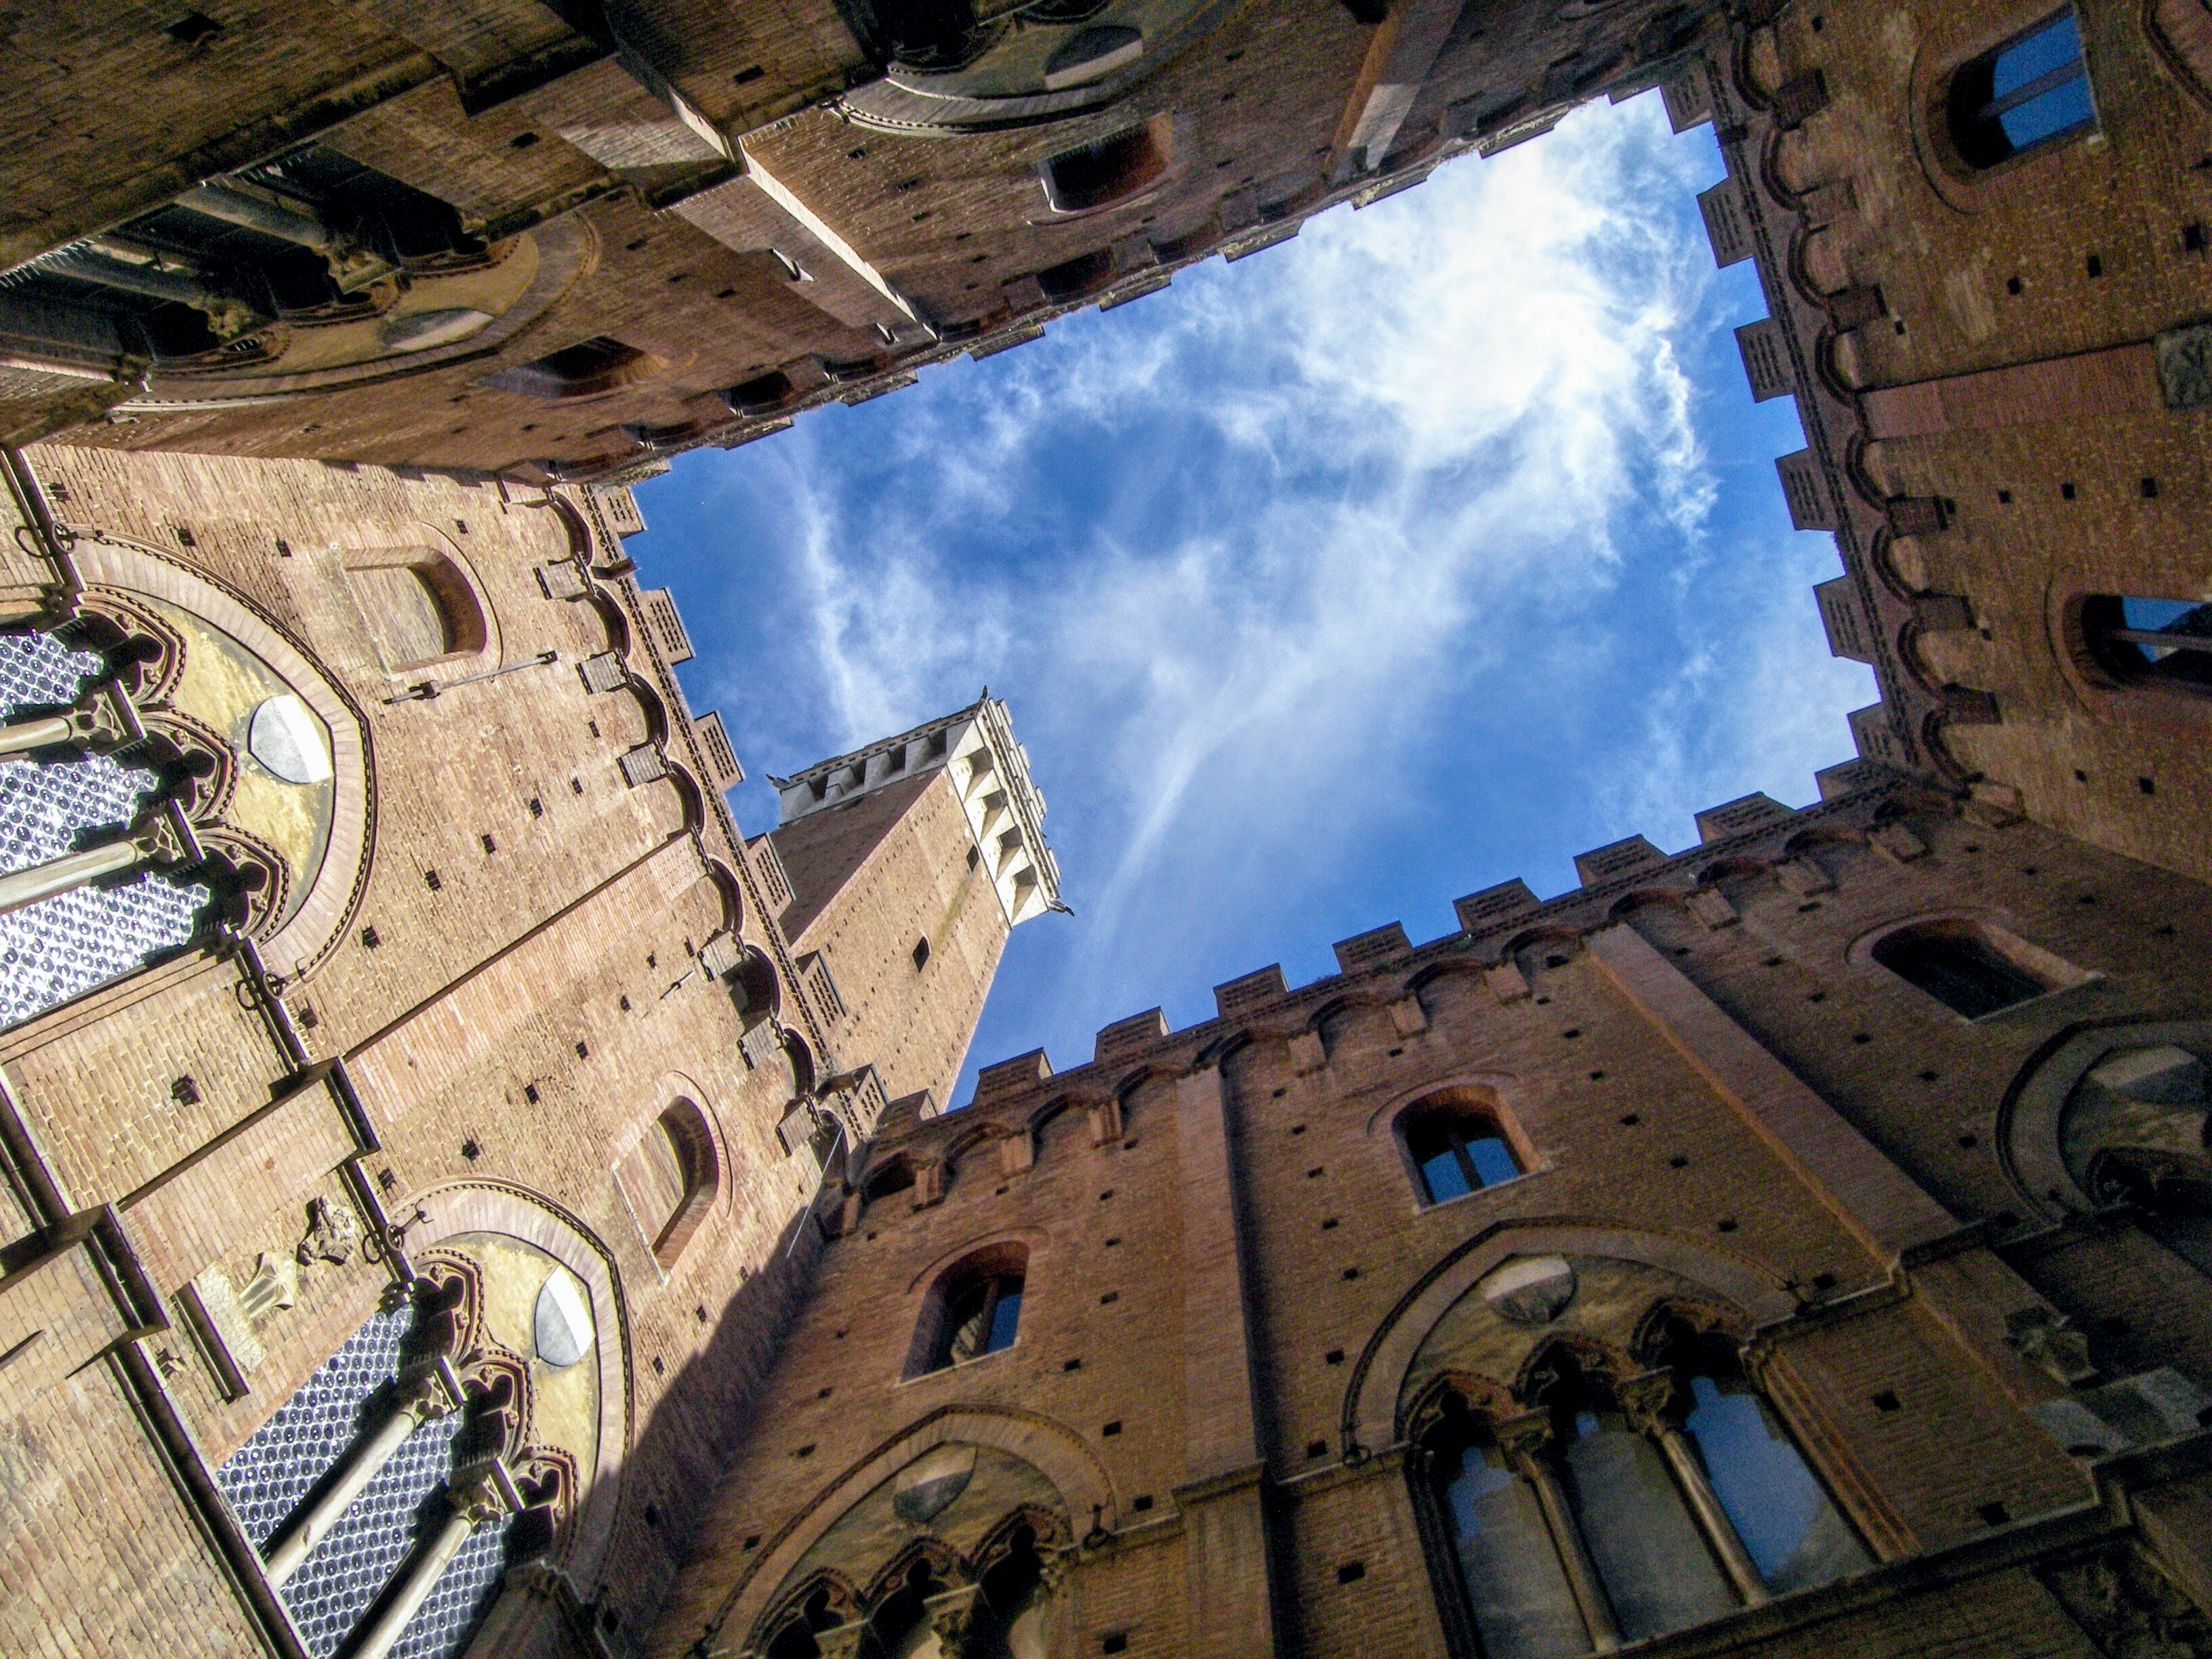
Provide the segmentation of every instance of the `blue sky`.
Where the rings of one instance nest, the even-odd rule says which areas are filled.
[[[1573,886],[1572,855],[1638,831],[1670,851],[1694,842],[1693,812],[1756,789],[1802,805],[1817,769],[1852,753],[1844,714],[1876,697],[1869,671],[1828,657],[1809,587],[1840,570],[1832,537],[1791,531],[1771,460],[1802,443],[1790,402],[1752,404],[1730,330],[1765,313],[1751,266],[1715,271],[1692,198],[1723,173],[1710,129],[1671,136],[1655,95],[1577,112],[1553,134],[1488,161],[1455,161],[1416,191],[1310,221],[1296,240],[1230,267],[1217,258],[1114,313],[1082,312],[1019,350],[926,370],[917,386],[854,409],[829,408],[740,451],[692,453],[637,493],[649,528],[629,544],[647,580],[674,588],[700,655],[681,672],[696,708],[720,708],[753,781],[731,797],[747,834],[775,821],[765,772],[784,773],[965,704],[985,684],[1008,700],[1042,788],[1073,917],[1046,916],[1016,930],[955,1100],[968,1098],[975,1066],[1042,1044],[1062,1068],[1088,1060],[1097,1027],[1158,1003],[1178,1027],[1212,1016],[1212,986],[1279,960],[1294,985],[1334,970],[1331,942],[1398,919],[1418,942],[1453,930],[1451,899],[1517,874],[1544,896]]]

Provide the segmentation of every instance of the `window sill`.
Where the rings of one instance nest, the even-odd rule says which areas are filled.
[[[1019,1338],[1005,1348],[978,1355],[902,1377],[896,1385],[901,1388],[926,1382],[931,1379],[951,1376],[1016,1352],[1019,1347]]]
[[[2069,999],[2087,1000],[2116,992],[2104,974],[2093,972],[2072,984],[2062,986],[1985,1014],[1975,1017],[1958,1016],[1964,1024],[1977,1027],[2002,1029],[2018,1018],[2039,1017]]]
[[[1517,1188],[1529,1181],[1549,1172],[1550,1166],[1547,1164],[1524,1171],[1508,1180],[1496,1182],[1472,1191],[1439,1200],[1422,1201],[1417,1200],[1414,1213],[1418,1217],[1436,1213],[1487,1196]]]

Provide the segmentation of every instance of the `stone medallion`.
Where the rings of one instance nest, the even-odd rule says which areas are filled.
[[[1578,1285],[1572,1265],[1560,1256],[1511,1259],[1484,1277],[1478,1286],[1486,1304],[1503,1318],[1516,1325],[1534,1327],[1551,1323],[1569,1306]]]

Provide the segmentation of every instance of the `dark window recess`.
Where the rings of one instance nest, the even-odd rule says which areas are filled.
[[[2083,647],[2096,666],[2124,684],[2166,684],[2199,695],[2212,694],[2212,605],[2188,599],[2106,594],[2093,596],[2081,603],[2080,615]]]
[[[1110,283],[1114,273],[1110,252],[1103,250],[1081,255],[1036,273],[1036,280],[1048,301],[1063,302],[1079,299],[1101,289]]]
[[[1923,924],[1893,932],[1875,945],[1873,955],[1879,963],[1967,1018],[1979,1018],[2040,995],[2051,988],[2043,979],[2024,969],[1998,951],[1971,922],[1950,921]]]
[[[1128,198],[1156,183],[1168,170],[1172,144],[1172,123],[1167,117],[1156,118],[1048,159],[1039,166],[1048,202],[1055,212],[1083,212]]]
[[[999,39],[1006,25],[995,16],[987,21],[978,16],[979,9],[995,14],[1010,9],[1001,6],[978,7],[977,0],[875,0],[872,5],[852,9],[873,27],[864,29],[864,45],[879,62],[893,61],[916,69],[942,71],[960,69],[975,61]]]
[[[779,369],[751,379],[729,389],[723,396],[735,412],[744,414],[768,412],[782,407],[793,395],[795,387],[789,377]]]
[[[187,1106],[199,1103],[202,1098],[201,1091],[195,1079],[188,1074],[174,1079],[170,1088],[170,1097],[174,1103]]]
[[[1974,168],[1988,168],[2033,150],[2094,129],[2097,122],[2075,11],[2070,5],[1990,52],[1962,65],[1952,76],[1945,106],[1949,134],[1960,158]]]
[[[202,13],[191,11],[168,26],[167,31],[170,37],[179,45],[189,46],[196,45],[222,32],[222,25]]]
[[[547,398],[576,398],[603,392],[642,379],[659,365],[650,356],[611,337],[596,336],[548,354],[538,359],[488,377],[484,384],[495,389]]]
[[[1494,1119],[1486,1115],[1455,1106],[1414,1109],[1401,1121],[1401,1129],[1407,1151],[1419,1169],[1425,1201],[1435,1204],[1513,1179],[1523,1171]]]
[[[1359,1581],[1364,1577],[1366,1570],[1363,1562],[1352,1561],[1340,1565],[1336,1572],[1336,1581],[1340,1585],[1347,1585]]]
[[[945,1298],[941,1325],[927,1369],[932,1370],[1012,1347],[1017,1337],[1024,1282],[1021,1273],[1000,1273],[976,1277],[957,1284]]]

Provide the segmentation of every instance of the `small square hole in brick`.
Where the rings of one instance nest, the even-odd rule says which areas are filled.
[[[532,818],[538,818],[544,816],[544,808],[542,799],[532,797],[528,802],[528,809]]]
[[[572,776],[570,781],[573,794],[580,797],[584,792],[580,778]]]
[[[1991,1527],[2003,1526],[2009,1523],[2012,1518],[2008,1505],[2000,1500],[1978,1505],[1974,1513],[1986,1524]]]
[[[1325,1363],[1332,1366],[1344,1364],[1345,1353],[1342,1349],[1333,1349],[1325,1353]]]
[[[631,1000],[625,994],[618,997],[618,1006],[621,1012],[628,1012],[632,1010]]]
[[[1151,1494],[1141,1494],[1133,1499],[1131,1506],[1133,1511],[1139,1513],[1149,1512],[1154,1506],[1155,1500]]]
[[[2001,489],[1996,492],[1996,497],[1999,504],[2008,505],[2012,503],[2013,498],[2012,493],[2009,489]]]
[[[2139,776],[2136,781],[2137,787],[2141,793],[2146,796],[2154,796],[2156,792],[2155,780],[2148,776]]]
[[[1290,1127],[1288,1133],[1294,1137],[1306,1133],[1307,1126],[1304,1123],[1299,1123]]]
[[[2145,476],[2139,482],[2139,490],[2142,496],[2146,499],[2156,499],[2159,495],[2159,483],[2155,477]]]
[[[1127,1632],[1118,1631],[1105,1633],[1101,1639],[1101,1651],[1107,1655],[1116,1655],[1125,1652],[1128,1646],[1128,1636]]]
[[[2014,276],[2008,279],[2007,286],[2008,294],[2017,296],[2023,292],[2023,282],[2020,276]]]
[[[169,1091],[172,1101],[177,1104],[188,1106],[199,1103],[202,1098],[201,1091],[195,1079],[188,1074],[180,1076],[173,1080]]]
[[[1933,1082],[1940,1079],[1940,1073],[1933,1069],[1923,1069],[1917,1073],[1919,1079],[1924,1082]]]
[[[377,930],[374,926],[362,928],[360,937],[362,946],[370,950],[380,947],[380,937]]]
[[[1589,1080],[1595,1081],[1604,1080],[1608,1073],[1603,1069],[1592,1070],[1589,1074]]]
[[[1901,1408],[1901,1402],[1899,1397],[1893,1391],[1881,1390],[1871,1396],[1871,1401],[1878,1412],[1885,1413],[1894,1413]]]
[[[526,1103],[536,1105],[539,1100],[539,1091],[536,1084],[525,1084],[523,1091]]]
[[[648,1527],[657,1528],[659,1519],[659,1512],[656,1505],[648,1502],[644,1507],[643,1515]],[[657,1375],[662,1370],[662,1363],[657,1357],[653,1362]]]
[[[2087,254],[2085,263],[2087,274],[2091,278],[2100,278],[2103,273],[2103,265],[2100,256],[2095,253]]]
[[[1337,1568],[1336,1579],[1340,1585],[1346,1585],[1360,1581],[1366,1575],[1364,1563],[1357,1561],[1344,1563]]]
[[[831,1387],[823,1387],[818,1390],[816,1397],[819,1400],[831,1397],[835,1389]]]
[[[1359,1269],[1357,1266],[1348,1267],[1342,1270],[1341,1278],[1347,1281],[1357,1279],[1359,1276]]]
[[[587,1042],[579,1040],[574,1046],[576,1054],[579,1059],[587,1059],[589,1055],[589,1050]]]
[[[1100,1202],[1109,1201],[1115,1195],[1115,1189],[1109,1188],[1102,1191],[1098,1196]]]
[[[2077,487],[2073,482],[2063,482],[2061,485],[2061,494],[2063,500],[2070,501],[2077,498]]]
[[[480,842],[483,852],[488,855],[496,853],[496,843],[493,836],[488,832],[480,836]]]
[[[1583,1035],[1580,1028],[1569,1028],[1562,1033],[1563,1040],[1577,1040]]]
[[[1005,1196],[1010,1188],[1005,1185],[1000,1185],[994,1189],[994,1196]]]
[[[1327,1441],[1316,1439],[1308,1443],[1305,1449],[1306,1455],[1310,1459],[1326,1456],[1328,1450]]]
[[[810,1443],[797,1448],[793,1453],[794,1458],[802,1460],[810,1457],[816,1449],[816,1444]]]
[[[742,1546],[743,1550],[749,1551],[757,1548],[762,1540],[762,1534],[750,1534],[744,1539]]]
[[[1322,1230],[1326,1231],[1334,1230],[1340,1226],[1340,1218],[1333,1217],[1324,1218],[1321,1224]]]
[[[387,1194],[397,1191],[399,1182],[396,1172],[388,1166],[378,1170],[377,1180],[379,1189]]]
[[[1971,1150],[1978,1146],[1978,1136],[1971,1131],[1959,1134],[1956,1138],[1958,1146],[1962,1149]]]
[[[1271,1091],[1271,1098],[1281,1098],[1286,1094],[1286,1089],[1283,1087],[1277,1087]]]
[[[460,1150],[461,1154],[465,1160],[474,1162],[481,1156],[482,1149],[479,1143],[473,1137],[463,1141]]]
[[[1853,1035],[1851,1041],[1856,1045],[1866,1045],[1871,1043],[1872,1038],[1870,1033],[1860,1032]]]
[[[1309,1170],[1306,1173],[1307,1178],[1310,1179],[1321,1177],[1325,1172],[1324,1167],[1317,1166]]]
[[[695,1319],[701,1324],[708,1323],[710,1317],[706,1308],[703,1304],[695,1305]]]
[[[1812,1287],[1815,1291],[1825,1292],[1834,1289],[1838,1280],[1833,1273],[1824,1272],[1814,1275],[1811,1281]]]
[[[1109,1291],[1100,1296],[1100,1305],[1109,1305],[1118,1302],[1118,1291]]]
[[[653,1370],[656,1376],[665,1376],[665,1360],[660,1356],[654,1356],[652,1362]]]
[[[1680,1170],[1688,1166],[1690,1160],[1686,1155],[1677,1154],[1671,1157],[1668,1161],[1670,1168]]]
[[[2200,252],[2206,250],[2208,244],[2207,228],[2203,223],[2193,222],[2182,228],[2182,246],[2185,252]]]
[[[1118,1237],[1111,1237],[1104,1240],[1103,1247],[1109,1249],[1119,1247],[1122,1240]]]
[[[1640,1123],[1640,1114],[1632,1112],[1622,1115],[1619,1121],[1623,1127],[1633,1127]]]
[[[1739,1223],[1733,1218],[1723,1218],[1716,1222],[1717,1231],[1723,1233],[1731,1233],[1737,1231]]]
[[[424,883],[428,890],[436,891],[441,890],[442,884],[441,875],[435,868],[426,869],[424,875]]]
[[[1122,1432],[1122,1424],[1118,1419],[1108,1422],[1102,1426],[1101,1434],[1104,1437],[1117,1437]]]
[[[1063,1362],[1063,1372],[1073,1372],[1080,1370],[1082,1366],[1082,1360],[1079,1358],[1068,1359]]]

